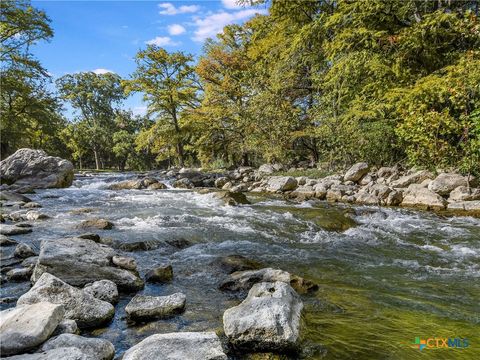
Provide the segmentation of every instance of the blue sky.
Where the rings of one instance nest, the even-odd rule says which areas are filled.
[[[32,5],[45,11],[51,20],[54,36],[50,42],[41,42],[31,49],[35,55],[54,78],[70,73],[85,71],[94,71],[98,73],[109,71],[115,72],[125,78],[136,69],[133,58],[138,50],[143,48],[149,43],[153,43],[172,51],[181,50],[198,56],[206,38],[215,36],[227,24],[244,22],[257,13],[267,13],[265,6],[253,8],[237,6],[235,0],[180,1],[73,1],[33,0]],[[137,113],[144,113],[145,107],[139,94],[129,98],[124,105]]]

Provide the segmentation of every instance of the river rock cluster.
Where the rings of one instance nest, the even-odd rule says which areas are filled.
[[[35,188],[69,186],[72,179],[70,166],[63,160],[49,157],[41,151],[23,149],[1,162],[0,168],[7,170],[9,184],[3,184],[1,194],[2,208],[0,244],[2,251],[1,282],[31,282],[32,287],[17,299],[1,298],[2,302],[17,305],[0,313],[0,352],[6,359],[17,360],[91,359],[110,360],[115,357],[115,346],[107,340],[81,336],[79,332],[98,328],[110,323],[118,309],[119,294],[130,295],[130,302],[124,304],[127,324],[179,317],[189,306],[188,296],[181,292],[150,297],[140,293],[146,282],[157,285],[175,281],[174,270],[170,264],[162,264],[141,275],[134,260],[127,252],[152,250],[161,245],[154,242],[119,243],[92,232],[63,238],[42,240],[39,250],[12,237],[33,231],[35,222],[49,218],[41,212],[42,206],[25,196]],[[373,205],[420,207],[424,209],[460,211],[477,215],[480,209],[480,190],[474,187],[477,180],[453,173],[434,174],[424,170],[401,171],[396,168],[371,168],[367,163],[357,163],[343,174],[328,176],[320,179],[274,175],[283,168],[279,165],[264,165],[257,169],[246,167],[223,173],[208,173],[193,169],[171,170],[113,184],[109,189],[120,191],[128,189],[161,191],[171,185],[180,189],[216,188],[215,195],[228,205],[249,204],[244,192],[260,192],[280,194],[290,199],[305,200],[312,199]],[[177,332],[154,334],[144,339],[123,353],[123,360],[160,359],[222,360],[239,353],[297,353],[301,347],[303,296],[318,290],[319,286],[311,281],[281,269],[270,268],[240,255],[230,255],[211,263],[226,274],[218,289],[238,299],[238,304],[224,310],[222,331]],[[107,231],[116,225],[106,219],[91,218],[72,228],[78,231]],[[190,245],[181,242],[166,244],[180,249]],[[3,257],[3,249],[12,249],[10,257]]]
[[[457,173],[441,172],[437,175],[430,171],[413,169],[407,170],[402,170],[398,167],[385,167],[377,168],[371,167],[365,162],[355,164],[344,173],[331,175],[321,178],[295,177],[287,175],[289,171],[285,171],[286,175],[279,176],[274,174],[284,169],[280,164],[264,164],[257,169],[250,167],[241,167],[230,172],[210,174],[199,171],[182,169],[180,171],[170,170],[166,175],[174,177],[173,187],[179,182],[191,184],[189,188],[210,186],[213,182],[216,188],[226,191],[219,197],[227,199],[239,195],[232,195],[245,192],[270,193],[281,194],[287,198],[299,201],[313,199],[366,205],[387,206],[400,206],[425,210],[446,211],[457,214],[480,215],[480,191],[478,180],[472,176],[468,177]],[[293,167],[292,172],[298,170]]]

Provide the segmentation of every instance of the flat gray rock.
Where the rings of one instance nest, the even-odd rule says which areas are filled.
[[[32,229],[30,228],[19,227],[19,226],[7,224],[0,224],[0,234],[9,236],[16,235],[24,234],[32,232]]]
[[[64,310],[63,306],[46,302],[41,302],[31,305],[20,305],[14,308],[5,310],[0,313],[0,353],[3,355],[12,355],[25,352],[39,345],[48,339],[62,319],[64,315]]]
[[[154,296],[136,295],[126,306],[125,310],[130,319],[135,320],[143,320],[168,317],[183,311],[185,306],[186,296],[182,293],[176,293],[168,296]]]
[[[148,337],[125,352],[122,360],[217,360],[227,360],[227,357],[222,348],[220,340],[214,332],[177,332],[179,333],[156,334]]]
[[[20,297],[17,304],[21,305],[26,304],[33,304],[46,301],[51,303],[64,305],[65,311],[64,319],[70,319],[75,320],[80,328],[93,327],[102,325],[111,320],[114,315],[114,307],[109,303],[95,298],[91,295],[64,282],[58,278],[48,273],[44,273],[29,291]]]
[[[106,245],[100,244],[88,239],[76,238],[64,238],[55,240],[42,240],[39,258],[32,277],[32,281],[36,281],[43,273],[47,272],[56,276],[71,285],[78,286],[83,286],[90,283],[104,279],[113,281],[117,285],[119,289],[130,291],[142,289],[144,285],[143,280],[134,272],[114,266],[111,262],[116,253],[114,249]]]
[[[11,357],[3,358],[5,360],[92,360],[79,349],[74,347],[69,347],[67,348],[61,348],[55,349],[40,353],[16,355]]]
[[[41,351],[46,351],[60,348],[73,347],[78,349],[88,357],[88,359],[95,360],[112,360],[115,354],[115,349],[112,343],[106,340],[97,338],[88,338],[73,334],[62,334],[49,340],[42,345]]]
[[[264,282],[253,285],[246,299],[239,305],[225,311],[223,316],[224,330],[229,340],[235,347],[258,351],[281,351],[296,350],[300,339],[301,313],[304,305],[297,293],[287,284],[283,282]]]

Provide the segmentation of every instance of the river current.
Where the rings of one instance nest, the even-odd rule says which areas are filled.
[[[335,205],[312,201],[300,203],[289,202],[281,198],[248,195],[253,205],[228,206],[211,194],[201,194],[193,190],[106,190],[109,184],[129,178],[135,174],[102,174],[88,177],[78,177],[70,188],[41,190],[29,197],[43,205],[42,211],[52,218],[35,222],[33,233],[13,237],[31,245],[38,251],[42,239],[70,236],[83,232],[73,228],[83,220],[94,217],[105,218],[116,224],[113,230],[98,231],[99,235],[123,242],[186,240],[192,245],[183,249],[161,246],[154,250],[125,253],[136,258],[142,278],[148,269],[166,262],[172,263],[175,279],[169,284],[147,284],[142,293],[149,295],[166,295],[179,291],[187,294],[186,312],[170,319],[134,325],[128,323],[123,309],[134,294],[124,294],[116,307],[115,318],[109,326],[84,333],[85,336],[99,336],[114,343],[118,355],[147,336],[159,332],[221,330],[223,311],[242,300],[217,289],[221,276],[214,262],[218,257],[236,254],[261,262],[265,266],[282,269],[316,282],[319,286],[317,293],[302,296],[305,306],[302,353],[297,358],[308,359],[480,359],[480,219],[468,217],[443,217],[430,213],[393,208]],[[468,339],[469,347],[464,349],[425,349],[421,351],[413,345],[416,336],[425,339],[433,337]],[[17,297],[28,290],[29,283],[8,283],[2,287],[2,296]],[[333,231],[327,222],[335,222],[338,215],[351,217],[358,225],[340,231]],[[76,214],[71,211],[88,207],[93,212]]]

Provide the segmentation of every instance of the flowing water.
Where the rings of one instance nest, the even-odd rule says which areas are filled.
[[[113,322],[107,327],[84,333],[107,339],[114,343],[118,355],[142,339],[156,332],[221,330],[224,310],[239,303],[239,298],[217,290],[223,275],[213,263],[221,256],[236,254],[259,261],[265,265],[294,273],[318,283],[321,288],[315,294],[302,296],[305,306],[303,350],[298,357],[305,359],[480,359],[480,220],[467,217],[440,217],[434,214],[387,208],[332,206],[319,202],[291,203],[279,198],[249,195],[253,204],[234,207],[225,205],[213,195],[174,189],[154,191],[131,190],[113,191],[105,189],[110,184],[134,175],[103,174],[90,177],[77,178],[71,188],[41,190],[31,197],[43,205],[42,211],[52,216],[49,220],[35,223],[34,232],[14,238],[32,244],[38,251],[41,239],[75,235],[80,233],[73,227],[84,219],[95,217],[107,218],[116,224],[113,230],[97,232],[103,237],[110,237],[122,242],[187,240],[194,245],[181,250],[166,245],[154,250],[127,253],[136,258],[142,277],[150,267],[169,261],[174,269],[174,281],[165,285],[147,285],[142,293],[150,295],[165,295],[180,291],[188,295],[186,312],[170,319],[135,325],[127,323],[124,308],[134,294],[122,294]],[[467,349],[425,349],[421,351],[412,345],[415,337],[467,338],[470,345]],[[1,296],[18,296],[29,289],[27,283],[4,285]],[[92,213],[71,214],[71,210],[90,207]],[[350,217],[358,224],[352,228]],[[343,231],[330,231],[337,226]]]

